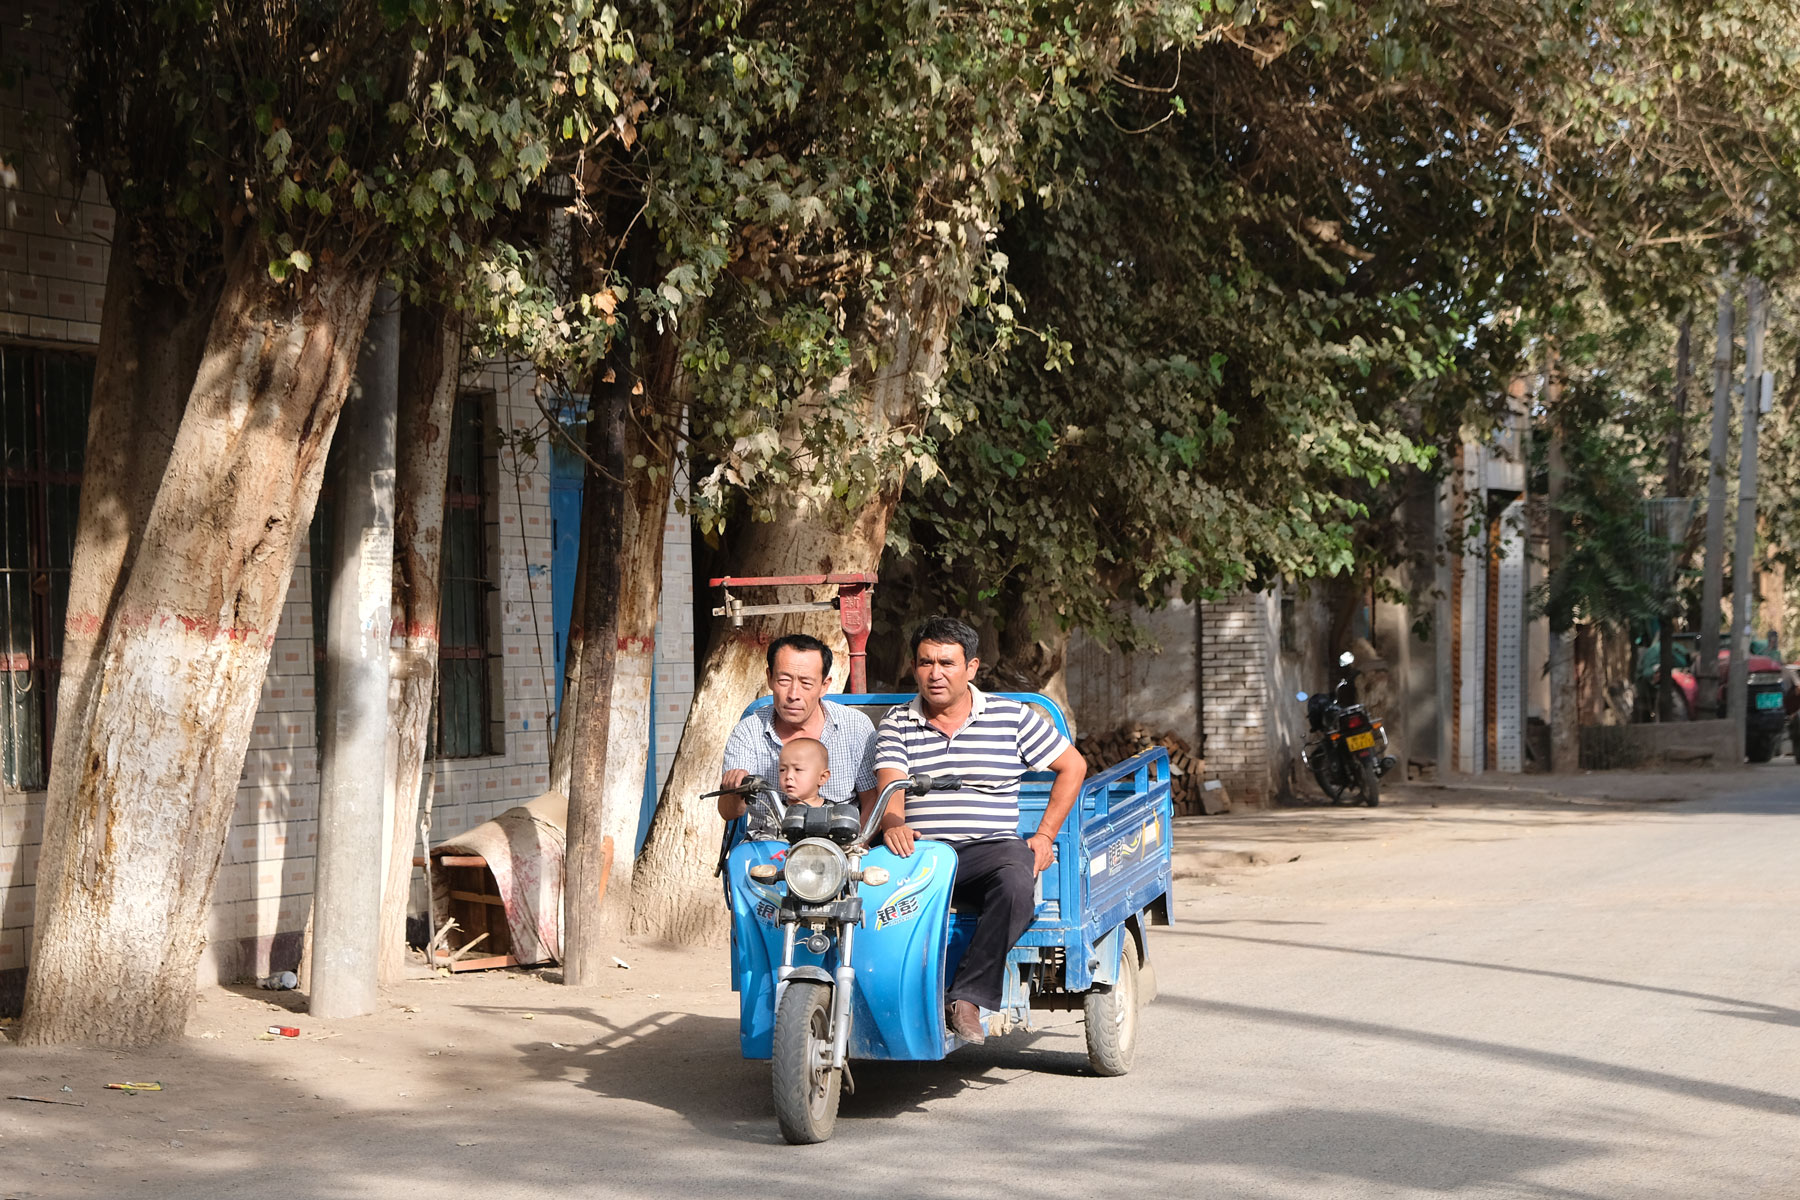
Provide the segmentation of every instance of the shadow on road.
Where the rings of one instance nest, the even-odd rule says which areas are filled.
[[[1504,1060],[1617,1085],[1645,1088],[1756,1111],[1788,1116],[1800,1116],[1800,1099],[1792,1096],[1522,1046],[1318,1014],[1165,994],[1157,1002],[1204,1013],[1284,1026],[1402,1042],[1437,1049]]]
[[[679,1116],[697,1131],[734,1141],[769,1143],[780,1141],[773,1122],[768,1062],[741,1058],[737,1019],[676,1012],[659,1012],[627,1024],[613,1024],[589,1008],[532,1008],[535,1019],[569,1018],[600,1027],[592,1038],[560,1045],[542,1040],[513,1044],[519,1062],[540,1081],[566,1082],[598,1096],[647,1104]],[[1089,1074],[1085,1055],[1036,1046],[1037,1035],[1017,1034],[938,1062],[853,1062],[856,1089],[842,1099],[840,1118],[845,1121],[880,1120],[923,1111],[931,1103],[966,1091],[1005,1086],[1011,1079],[1030,1074]],[[483,1006],[476,1011],[522,1016],[524,1009]]]
[[[1762,1002],[1745,1000],[1713,994],[1559,971],[1469,960],[1230,933],[1211,932],[1186,928],[1158,930],[1157,937],[1184,936],[1297,949],[1451,966],[1546,978],[1663,995],[1733,1006],[1731,1010],[1711,1009],[1710,1013],[1800,1027],[1800,1010]],[[1224,922],[1183,922],[1187,924],[1216,924]]]
[[[1170,1158],[1255,1169],[1262,1178],[1313,1177],[1321,1195],[1331,1195],[1330,1184],[1316,1177],[1365,1180],[1394,1190],[1411,1189],[1448,1194],[1486,1184],[1510,1181],[1524,1193],[1575,1198],[1582,1193],[1531,1186],[1520,1177],[1609,1152],[1603,1144],[1558,1136],[1510,1134],[1385,1113],[1318,1107],[1290,1107],[1238,1118],[1201,1120],[1188,1125],[1179,1136],[1180,1149]]]

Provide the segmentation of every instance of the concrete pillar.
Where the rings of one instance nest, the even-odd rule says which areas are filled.
[[[310,1013],[323,1018],[344,1018],[372,1013],[377,1001],[379,928],[388,822],[385,816],[395,463],[395,429],[398,387],[399,304],[394,292],[384,287],[377,293],[363,341],[355,379],[335,436],[340,458],[335,478],[337,510],[325,662],[320,798]]]
[[[1746,354],[1744,370],[1737,521],[1734,539],[1734,579],[1727,705],[1728,713],[1737,725],[1741,745],[1747,721],[1747,664],[1752,618],[1752,583],[1757,573],[1756,528],[1760,412],[1767,384],[1762,368],[1767,315],[1763,281],[1753,277],[1746,284]]]

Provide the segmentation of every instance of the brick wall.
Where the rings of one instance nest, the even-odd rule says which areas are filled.
[[[96,344],[112,231],[112,214],[97,179],[72,178],[49,149],[58,146],[52,118],[60,109],[50,78],[59,54],[53,39],[40,28],[54,6],[42,0],[9,5],[0,19],[0,337],[49,343]]]
[[[1141,725],[1152,733],[1173,732],[1194,745],[1199,731],[1195,701],[1196,665],[1196,614],[1193,604],[1178,599],[1154,612],[1134,612],[1133,617],[1152,638],[1155,645],[1126,654],[1096,643],[1078,631],[1070,634],[1065,680],[1070,710],[1079,734],[1107,734],[1125,725]]]
[[[1244,593],[1231,599],[1203,604],[1201,618],[1202,719],[1205,731],[1205,754],[1209,774],[1223,782],[1235,800],[1266,803],[1277,794],[1272,756],[1271,669],[1276,650],[1270,608],[1275,601],[1272,594]]]

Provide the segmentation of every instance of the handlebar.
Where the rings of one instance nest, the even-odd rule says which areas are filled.
[[[735,786],[701,794],[701,798],[714,798],[719,796],[749,793],[759,791],[773,790],[770,784],[759,776],[747,775],[739,784]]]
[[[903,788],[910,795],[922,795],[932,791],[960,790],[965,784],[960,776],[933,776],[922,773],[892,781],[883,788],[871,813],[857,837],[851,844],[852,848],[866,847],[879,827],[887,809],[892,793]]]
[[[759,797],[768,805],[778,827],[786,815],[787,806],[779,790],[760,776],[748,775],[736,786],[701,794],[701,798],[712,798],[728,795],[743,795],[749,797],[749,803],[754,803]]]

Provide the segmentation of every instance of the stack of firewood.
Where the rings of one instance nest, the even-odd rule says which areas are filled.
[[[1141,725],[1127,725],[1106,734],[1090,734],[1077,738],[1076,746],[1087,761],[1090,773],[1097,773],[1155,746],[1167,749],[1172,770],[1171,788],[1173,805],[1177,816],[1203,812],[1201,797],[1205,771],[1205,760],[1194,754],[1189,743],[1173,732],[1152,733]]]

